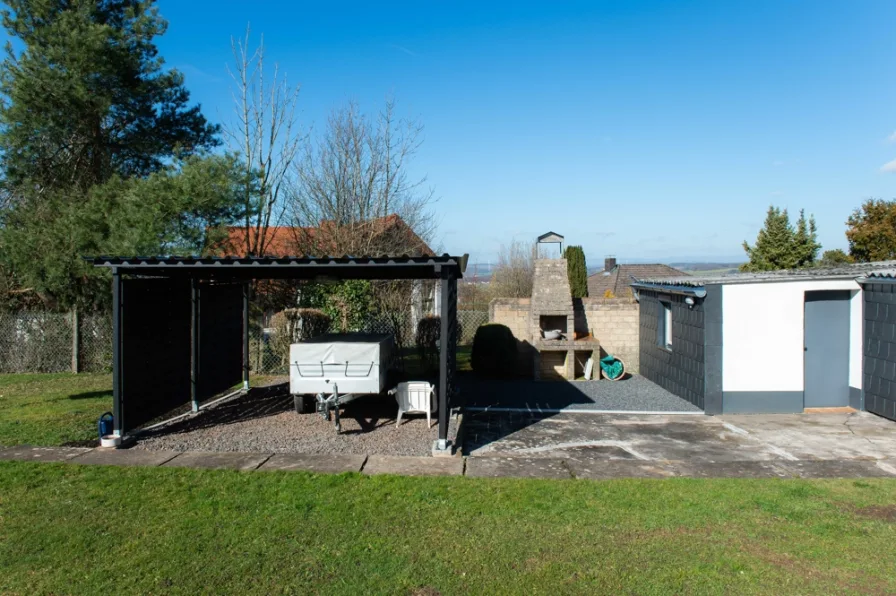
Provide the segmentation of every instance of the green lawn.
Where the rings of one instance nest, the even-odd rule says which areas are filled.
[[[549,481],[500,479],[331,476],[300,473],[205,471],[101,467],[7,462],[0,466],[0,593],[330,594],[812,594],[896,592],[896,482],[891,480],[833,481],[769,480],[685,480]]]
[[[56,445],[93,439],[97,438],[96,421],[102,413],[111,410],[112,405],[111,374],[77,374],[61,373],[57,374],[12,374],[0,375],[0,446],[21,444]]]

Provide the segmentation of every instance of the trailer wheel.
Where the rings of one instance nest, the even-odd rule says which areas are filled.
[[[303,395],[294,395],[294,399],[295,409],[298,414],[305,414],[314,412],[313,396]]]

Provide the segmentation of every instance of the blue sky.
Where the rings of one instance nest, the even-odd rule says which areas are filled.
[[[402,113],[419,117],[425,126],[425,142],[413,166],[413,174],[426,175],[437,193],[441,248],[452,253],[468,252],[477,263],[493,259],[502,242],[532,239],[549,229],[565,235],[568,243],[582,244],[592,266],[611,253],[621,260],[742,259],[741,241],[753,241],[770,203],[815,214],[824,248],[846,248],[844,221],[865,197],[896,198],[896,78],[894,74],[896,1],[705,1],[544,3],[335,3],[160,0],[159,8],[171,25],[158,44],[168,64],[185,72],[188,86],[210,119],[222,121],[233,113],[226,65],[231,59],[229,37],[241,35],[249,22],[255,34],[264,33],[268,56],[301,85],[301,123],[307,128],[321,125],[330,109],[353,98],[368,110],[378,110],[387,94],[394,93]]]

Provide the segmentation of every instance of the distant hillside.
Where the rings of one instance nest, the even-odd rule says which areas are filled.
[[[726,263],[708,262],[670,262],[666,264],[676,269],[692,274],[698,273],[703,274],[721,274],[737,271],[741,263],[731,262]],[[588,267],[588,275],[603,271],[603,266],[596,266]],[[630,263],[641,263],[647,261],[639,260],[635,260]]]
[[[490,263],[469,263],[464,274],[464,278],[468,281],[485,282],[490,281],[494,266]]]
[[[737,271],[741,263],[735,262],[672,262],[667,264],[672,267],[688,273],[713,274],[719,274]],[[469,263],[464,278],[471,278],[484,281],[490,279],[495,263]],[[599,263],[588,267],[588,275],[603,271],[603,261]],[[630,261],[624,261],[621,263],[647,263],[645,259],[635,259]]]
[[[739,269],[740,263],[669,263],[670,266],[688,273],[715,274],[719,274],[735,272]]]

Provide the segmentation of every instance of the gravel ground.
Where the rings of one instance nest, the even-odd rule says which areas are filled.
[[[621,381],[600,380],[596,381],[577,381],[573,382],[516,380],[512,381],[479,381],[472,378],[459,379],[463,400],[467,407],[489,407],[541,409],[567,409],[664,412],[702,411],[697,407],[638,375],[633,375]]]
[[[400,426],[396,427],[397,406],[394,398],[387,396],[364,397],[350,403],[342,410],[342,434],[337,434],[333,424],[316,414],[297,415],[286,384],[254,389],[249,393],[218,404],[191,417],[154,430],[140,437],[135,448],[148,449],[289,453],[332,453],[430,456],[433,442],[439,437],[435,416],[432,428],[427,428],[425,415],[405,415]],[[449,438],[454,439],[458,433],[456,417],[450,417]]]

